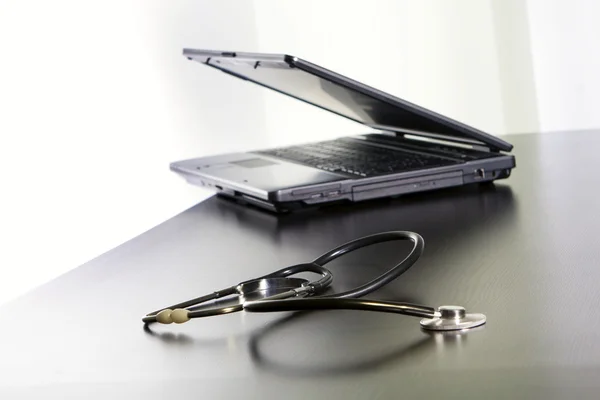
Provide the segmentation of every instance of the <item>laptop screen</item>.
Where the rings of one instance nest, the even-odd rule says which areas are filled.
[[[431,136],[439,135],[443,138],[450,137],[472,143],[487,143],[508,151],[513,147],[504,141],[465,125],[400,99],[361,84],[305,61],[296,59],[294,66],[290,66],[282,57],[269,59],[263,55],[240,54],[236,57],[204,57],[198,60],[243,79],[248,80],[348,118],[378,129],[411,133],[425,133]]]

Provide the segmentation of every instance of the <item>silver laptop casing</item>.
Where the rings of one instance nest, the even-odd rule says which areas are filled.
[[[215,68],[234,76],[261,85],[364,124],[371,128],[371,134],[377,133],[401,137],[425,148],[428,143],[442,143],[457,150],[472,149],[482,152],[489,152],[493,157],[473,160],[464,163],[371,177],[359,177],[350,174],[326,171],[254,152],[224,154],[178,161],[171,163],[170,168],[192,184],[211,189],[223,196],[234,198],[272,211],[281,212],[338,202],[355,202],[384,197],[389,197],[474,183],[490,182],[508,177],[515,166],[515,156],[504,153],[513,149],[510,144],[493,136],[342,76],[292,56],[185,49],[183,54],[190,59]],[[309,74],[363,96],[368,96],[378,103],[385,102],[385,107],[397,107],[399,115],[407,116],[408,126],[403,124],[385,125],[359,120],[322,105],[253,79],[251,71],[261,67],[268,77],[269,69],[295,69],[294,73]],[[382,143],[372,143],[366,134],[357,136],[339,136],[345,141],[367,143],[377,147],[396,148],[396,144]],[[414,129],[430,125],[436,128],[436,132],[432,132]]]

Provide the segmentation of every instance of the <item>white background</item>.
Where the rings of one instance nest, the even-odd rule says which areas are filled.
[[[600,73],[600,48],[598,41],[600,34],[600,2],[593,0],[564,1],[560,0],[527,0],[531,37],[532,55],[540,125],[543,131],[599,128],[600,124]]]
[[[156,225],[209,196],[210,192],[188,185],[168,169],[169,162],[202,155],[280,145],[364,132],[361,126],[185,60],[180,54],[183,47],[294,54],[494,134],[593,128],[600,126],[600,113],[594,112],[600,99],[600,60],[595,40],[600,34],[596,21],[600,8],[594,0],[550,1],[546,0],[326,1],[237,0],[193,1],[123,0],[85,1],[1,0],[0,5],[0,244],[0,304],[85,262]]]

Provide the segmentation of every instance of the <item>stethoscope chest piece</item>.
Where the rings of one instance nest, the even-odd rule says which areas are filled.
[[[482,325],[486,323],[486,317],[484,314],[472,313],[466,313],[465,308],[458,306],[440,306],[436,317],[429,319],[422,319],[420,323],[423,329],[435,331],[446,331],[470,329]]]

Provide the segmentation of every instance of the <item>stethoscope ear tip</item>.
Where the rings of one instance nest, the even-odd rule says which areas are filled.
[[[474,328],[482,325],[486,323],[486,317],[484,314],[474,313],[466,313],[465,307],[457,306],[440,306],[436,314],[433,318],[423,319],[420,322],[421,327],[426,330],[435,331],[444,331],[465,330]]]
[[[186,309],[177,308],[173,310],[171,309],[165,309],[157,313],[155,317],[156,322],[163,324],[169,324],[174,323],[179,324],[184,323],[190,320],[190,314],[189,316],[190,311]]]
[[[164,309],[156,314],[155,319],[156,317],[156,322],[163,324],[171,324],[173,321],[171,317],[172,311],[174,310],[168,309]]]

